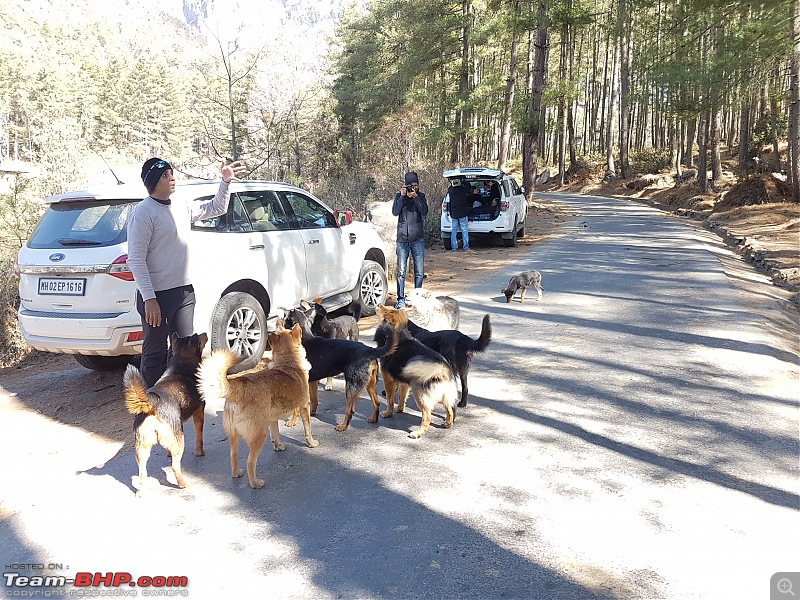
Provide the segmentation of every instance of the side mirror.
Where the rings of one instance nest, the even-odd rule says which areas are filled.
[[[353,212],[350,210],[343,210],[341,211],[337,210],[333,213],[338,226],[340,227],[348,225],[353,222]]]

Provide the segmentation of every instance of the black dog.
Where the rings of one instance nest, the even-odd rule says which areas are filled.
[[[311,325],[311,331],[314,335],[331,339],[344,339],[352,341],[359,341],[359,331],[358,322],[361,316],[361,307],[357,302],[351,305],[351,314],[341,316],[328,320],[327,311],[321,304],[321,298],[316,298],[313,304],[313,321]],[[328,377],[324,390],[329,390],[333,389],[333,377]],[[310,316],[307,310],[306,315]]]
[[[306,358],[311,366],[309,373],[309,389],[311,404],[310,414],[315,415],[318,405],[318,383],[321,379],[344,373],[347,408],[343,422],[336,425],[335,429],[342,432],[347,430],[354,412],[356,403],[362,390],[366,389],[373,403],[373,413],[367,422],[372,423],[377,422],[380,403],[377,392],[378,359],[390,352],[395,339],[387,339],[386,345],[374,348],[357,341],[324,338],[313,334],[309,318],[303,310],[293,309],[287,314],[286,325],[299,324],[302,330],[302,342],[306,352]],[[286,424],[290,426],[295,424],[300,411],[296,411],[294,417]]]
[[[442,355],[459,378],[461,383],[461,398],[457,407],[466,407],[468,399],[468,387],[467,378],[473,355],[477,352],[483,352],[488,346],[491,340],[492,332],[489,314],[483,316],[481,333],[477,339],[473,339],[456,330],[441,330],[432,332],[417,325],[412,321],[408,319],[406,311],[387,309],[381,312],[384,321],[390,323],[396,328],[406,327],[410,334],[429,348]]]
[[[140,494],[147,478],[147,464],[152,447],[159,443],[171,453],[173,470],[179,488],[187,487],[181,469],[181,460],[184,450],[183,422],[193,417],[196,433],[195,455],[204,456],[203,433],[205,403],[201,398],[198,388],[197,372],[203,350],[208,338],[205,333],[182,338],[173,333],[170,338],[172,356],[166,371],[154,385],[148,389],[140,372],[135,366],[129,365],[124,375],[125,405],[134,416],[135,448],[136,459],[139,467]]]
[[[507,304],[509,303],[517,290],[521,289],[520,302],[524,301],[525,294],[527,287],[532,285],[537,290],[537,300],[541,300],[543,288],[541,284],[541,274],[537,271],[533,270],[523,272],[515,275],[511,278],[507,287],[500,292],[505,295]]]

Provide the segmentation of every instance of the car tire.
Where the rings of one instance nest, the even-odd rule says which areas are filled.
[[[517,243],[517,230],[516,228],[517,226],[515,222],[515,226],[512,231],[513,233],[510,238],[502,238],[503,245],[506,247],[516,247]]]
[[[97,371],[112,371],[119,370],[127,366],[131,358],[131,355],[106,356],[73,354],[75,360],[82,366],[89,369]]]
[[[226,348],[237,354],[244,356],[244,360],[229,371],[232,373],[248,369],[257,365],[266,349],[268,344],[267,327],[267,319],[262,306],[252,295],[242,292],[233,292],[222,297],[216,305],[211,318],[212,330],[210,338],[212,350]]]
[[[356,287],[352,291],[353,300],[360,305],[362,316],[371,316],[377,313],[377,307],[381,305],[385,302],[388,292],[388,279],[385,271],[381,265],[376,262],[369,260],[363,260]]]
[[[448,237],[442,236],[442,242],[444,250],[452,250],[452,244],[451,237],[450,235],[446,236]]]

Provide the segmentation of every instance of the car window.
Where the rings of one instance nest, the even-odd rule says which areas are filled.
[[[295,227],[302,229],[332,227],[336,227],[334,215],[310,197],[294,192],[281,192],[284,198],[293,212]]]
[[[513,195],[517,195],[522,194],[522,191],[518,184],[516,180],[512,178],[505,180],[510,183],[511,189]]]
[[[138,200],[117,201],[60,203],[51,204],[29,239],[27,245],[31,248],[58,248],[82,246],[107,246],[119,244],[127,240],[126,227],[127,219]]]
[[[240,199],[236,194],[232,195],[228,210],[225,214],[197,221],[192,224],[192,230],[224,232],[236,231],[240,232],[252,230],[244,208]],[[212,196],[195,199],[195,202],[205,203],[211,200]]]
[[[504,194],[507,198],[513,195],[514,195],[514,193],[512,189],[512,187],[508,180],[504,180],[502,183]]]
[[[275,191],[248,191],[237,194],[240,200],[252,226],[253,231],[291,230],[292,225],[283,208],[280,198]]]

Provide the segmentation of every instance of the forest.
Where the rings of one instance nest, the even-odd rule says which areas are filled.
[[[630,177],[633,173],[696,168],[701,193],[721,175],[721,156],[736,157],[740,178],[759,170],[784,172],[798,200],[798,71],[800,60],[800,0],[372,0],[342,7],[321,60],[301,54],[312,38],[300,41],[290,15],[263,39],[243,27],[248,14],[226,3],[227,27],[214,27],[202,17],[192,22],[165,13],[153,20],[158,3],[71,1],[56,15],[44,1],[0,0],[0,238],[7,255],[23,242],[41,209],[40,199],[109,176],[112,165],[129,165],[129,174],[149,156],[165,156],[188,176],[208,176],[219,159],[245,157],[251,178],[287,180],[304,186],[337,207],[364,208],[369,201],[388,198],[405,169],[415,169],[433,182],[444,168],[474,164],[495,166],[517,174],[530,195],[539,171],[549,165],[562,183],[588,164],[603,164],[608,177]],[[301,3],[306,24],[314,22],[314,2]],[[214,15],[214,1],[204,1],[202,14]]]

